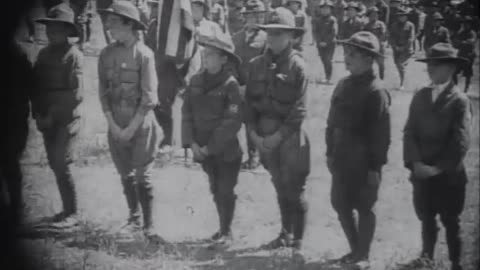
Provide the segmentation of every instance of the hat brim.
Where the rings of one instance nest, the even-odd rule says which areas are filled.
[[[116,15],[130,20],[136,23],[139,30],[146,30],[147,28],[147,26],[142,22],[136,19],[126,15],[115,12],[113,9],[101,9],[97,11],[97,12],[102,15],[108,15],[106,14]]]
[[[258,28],[266,31],[271,30],[281,30],[290,31],[299,34],[304,34],[306,30],[305,28],[297,27],[293,27],[282,24],[266,24],[262,25],[257,25]]]
[[[351,46],[362,50],[371,54],[376,57],[380,58],[384,58],[385,57],[382,53],[378,52],[375,51],[367,47],[354,43],[353,43],[348,40],[340,40],[336,43],[346,46]]]
[[[219,47],[214,45],[207,42],[204,42],[198,41],[198,44],[202,46],[207,47],[214,48],[223,52],[229,57],[229,59],[237,65],[240,65],[242,62],[241,58],[239,56],[232,52]]]
[[[344,10],[353,9],[354,9],[359,12],[363,10],[359,7],[345,7]]]
[[[267,11],[266,10],[260,11],[262,10],[250,10],[248,11],[242,11],[241,14],[258,14],[267,13]]]
[[[79,36],[79,30],[77,26],[73,23],[69,21],[61,20],[53,18],[43,18],[35,20],[38,23],[46,25],[48,24],[55,23],[63,24],[69,26],[72,30],[73,32],[71,36]]]
[[[452,62],[461,63],[468,62],[469,60],[465,58],[461,57],[424,57],[426,58],[417,59],[416,62],[420,62],[425,63],[436,61],[443,62]]]

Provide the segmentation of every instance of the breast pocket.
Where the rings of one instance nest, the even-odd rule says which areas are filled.
[[[280,73],[275,75],[275,80],[274,87],[272,94],[273,99],[279,103],[284,104],[290,104],[294,103],[297,97],[297,93],[299,90],[296,85],[293,77],[285,74]]]

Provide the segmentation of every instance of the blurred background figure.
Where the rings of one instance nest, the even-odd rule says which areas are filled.
[[[211,10],[210,14],[212,21],[218,24],[225,33],[226,29],[226,10],[225,1],[223,0],[212,0],[211,6]]]

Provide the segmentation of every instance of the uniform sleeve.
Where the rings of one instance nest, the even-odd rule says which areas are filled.
[[[191,88],[187,87],[184,97],[182,108],[181,134],[182,138],[182,144],[184,148],[188,148],[193,144],[194,140],[193,116],[191,105]]]
[[[83,73],[84,57],[82,52],[78,51],[77,53],[73,54],[72,63],[70,74],[70,89],[71,89],[77,93],[77,104],[81,103],[83,99]]]
[[[153,53],[151,52],[142,57],[140,80],[140,84],[142,95],[141,99],[137,113],[145,115],[157,105],[158,101],[157,91],[158,83]]]
[[[212,135],[208,142],[207,146],[209,153],[214,155],[222,152],[228,147],[228,143],[232,141],[236,136],[241,127],[242,121],[242,99],[240,94],[240,90],[239,86],[237,82],[232,80],[231,82],[227,83],[226,88],[226,99],[227,101],[224,110],[223,119],[218,127],[214,130]]]
[[[413,163],[417,162],[422,160],[418,147],[417,135],[416,124],[415,125],[417,115],[416,108],[419,105],[417,99],[420,92],[414,96],[412,100],[409,108],[409,112],[405,127],[404,126],[403,145],[403,153],[404,165],[406,168],[413,169]]]
[[[440,156],[439,160],[436,164],[439,168],[446,172],[451,172],[456,170],[466,156],[470,143],[470,139],[471,110],[468,98],[464,97],[458,100],[454,108],[454,117],[452,121],[451,134],[445,149]]]
[[[97,71],[98,69],[98,75],[99,85],[98,90],[99,94],[99,98],[103,112],[106,113],[111,111],[110,105],[108,101],[108,94],[111,89],[111,85],[108,81],[105,70],[104,60],[105,56],[105,50],[103,50],[100,55],[99,58]]]
[[[342,78],[337,84],[337,85],[334,90],[332,96],[330,103],[330,110],[328,114],[327,121],[326,131],[325,134],[326,152],[326,156],[328,157],[332,155],[333,149],[333,127],[329,124],[331,123],[332,111],[333,98],[336,96],[339,91],[343,86],[343,84],[344,80]]]
[[[390,96],[386,90],[382,89],[373,92],[369,98],[367,108],[367,122],[369,125],[367,129],[369,158],[369,170],[379,171],[383,165],[387,163],[387,155],[391,140],[391,131],[390,108]]]
[[[305,70],[305,63],[302,58],[301,60],[297,60],[296,64],[294,67],[296,75],[296,79],[295,86],[298,92],[297,93],[296,99],[288,115],[279,130],[283,138],[287,137],[294,132],[300,128],[306,116],[306,106],[307,90],[308,82]]]

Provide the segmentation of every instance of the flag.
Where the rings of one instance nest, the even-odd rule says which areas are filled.
[[[194,34],[194,26],[191,8],[191,4],[190,0],[159,0],[157,25],[156,29],[157,33],[156,52],[160,55],[172,59],[177,63],[184,63],[190,59],[193,55],[195,46]]]

